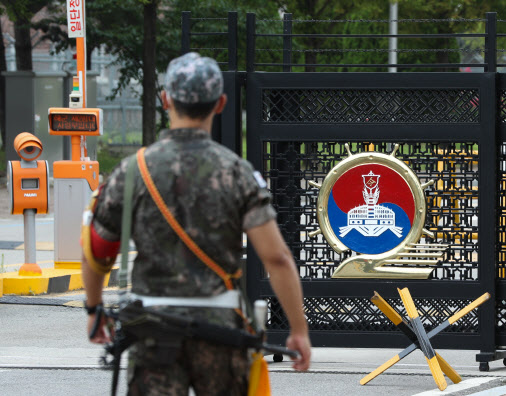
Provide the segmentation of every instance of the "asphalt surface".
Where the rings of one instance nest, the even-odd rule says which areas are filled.
[[[0,298],[0,395],[102,395],[110,393],[111,371],[103,371],[100,361],[103,351],[102,347],[88,342],[85,329],[86,315],[78,305],[34,305],[27,301],[23,304],[4,303]],[[381,396],[394,395],[415,395],[419,396],[475,394],[487,390],[486,395],[506,395],[506,370],[501,362],[492,362],[489,373],[480,373],[474,360],[476,351],[439,350],[441,354],[464,379],[460,384],[454,385],[447,378],[448,388],[443,392],[438,390],[422,354],[417,351],[363,387],[359,383],[360,379],[400,351],[391,349],[314,348],[311,369],[305,373],[294,372],[289,361],[274,363],[271,356],[266,357],[269,365],[273,395],[284,396],[304,395],[319,396],[323,394]],[[83,294],[73,293],[69,295],[47,296],[65,303],[82,301]],[[124,356],[121,369],[119,394],[125,394],[127,385],[126,360]],[[117,298],[114,290],[107,290],[106,303],[113,303]],[[24,297],[35,302],[42,299],[37,297]]]
[[[101,395],[109,393],[111,373],[103,370],[99,362],[104,348],[89,343],[85,331],[86,316],[81,308],[84,297],[82,290],[57,295],[23,296],[7,295],[0,299],[0,395]],[[273,395],[285,396],[330,394],[335,395],[415,395],[420,396],[443,395],[456,395],[493,396],[506,395],[506,368],[501,361],[491,362],[489,372],[480,372],[474,358],[479,351],[438,350],[439,352],[462,377],[462,383],[454,384],[447,378],[448,388],[442,392],[437,388],[425,359],[420,351],[416,351],[364,386],[359,385],[359,380],[401,351],[396,349],[314,348],[311,369],[306,373],[294,372],[289,361],[274,363],[268,355]],[[2,216],[0,212],[0,272],[17,271],[24,261],[22,216]],[[54,219],[51,215],[36,218],[37,261],[42,268],[53,268],[53,240]],[[111,288],[105,291],[105,304],[115,304],[118,300],[117,289]],[[126,361],[123,359],[119,394],[126,394]]]

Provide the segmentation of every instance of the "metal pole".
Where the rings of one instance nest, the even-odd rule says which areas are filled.
[[[283,32],[285,35],[283,38],[283,72],[291,72],[292,68],[290,64],[292,63],[292,14],[290,13],[285,13],[283,20]]]
[[[228,71],[237,71],[237,28],[238,12],[229,12],[228,15]]]
[[[398,4],[396,1],[390,3],[390,7],[389,18],[390,19],[389,26],[389,35],[398,35],[398,22],[397,24],[398,16]],[[397,64],[397,37],[389,37],[389,58],[388,64]],[[388,70],[390,72],[397,72],[397,67],[389,67]]]
[[[191,12],[187,11],[183,11],[182,14],[182,33],[181,50],[182,54],[188,53],[190,50],[190,24]]]
[[[255,72],[255,35],[256,15],[253,13],[247,13],[246,30],[247,34],[246,53],[246,72]]]
[[[497,72],[497,13],[493,12],[486,12],[486,33],[487,35],[485,39],[485,61],[486,65],[485,70],[487,72]]]
[[[86,59],[86,33],[85,20],[86,22],[85,13],[85,0],[82,1],[83,21],[83,25],[84,37],[76,37],[76,51],[77,69],[77,73],[80,81],[79,88],[81,90],[82,100],[82,106],[84,109],[87,105],[87,90],[86,67],[87,62]]]
[[[69,107],[69,96],[72,90],[71,86],[73,79],[72,73],[67,71],[66,75],[63,79],[63,100],[62,107]],[[71,160],[71,140],[70,136],[63,136],[63,160]]]
[[[36,263],[36,254],[35,231],[35,209],[27,209],[23,211],[24,221],[24,249],[25,263],[30,263],[28,264]]]

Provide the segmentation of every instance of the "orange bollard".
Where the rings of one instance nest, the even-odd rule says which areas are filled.
[[[24,220],[25,263],[20,268],[18,274],[21,276],[42,276],[42,270],[36,262],[35,223],[35,213],[48,213],[49,205],[49,201],[48,166],[47,161],[36,160],[42,154],[42,145],[39,139],[33,135],[27,132],[22,132],[14,139],[14,147],[22,161],[8,161],[8,183],[10,199],[10,208],[11,214],[23,214]]]

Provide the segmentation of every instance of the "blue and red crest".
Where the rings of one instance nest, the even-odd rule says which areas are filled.
[[[366,254],[380,254],[393,249],[403,242],[411,229],[415,218],[415,197],[410,187],[406,181],[399,173],[387,166],[375,163],[371,163],[356,166],[346,171],[335,181],[328,199],[328,220],[335,235],[346,247],[356,252]]]
[[[339,254],[350,250],[356,253],[344,258],[333,272],[333,278],[427,279],[447,248],[447,245],[420,241],[422,234],[435,239],[435,234],[424,228],[426,209],[424,190],[435,183],[433,179],[421,184],[417,176],[407,164],[395,157],[400,145],[395,144],[390,155],[371,151],[355,154],[351,152],[349,144],[344,144],[349,156],[338,163],[329,171],[321,185],[314,181],[309,181],[309,185],[320,190],[318,196],[316,214],[320,228],[308,233],[311,238],[322,234],[331,248]]]

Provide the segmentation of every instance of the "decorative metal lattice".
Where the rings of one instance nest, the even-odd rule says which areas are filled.
[[[399,331],[368,298],[305,297],[304,303],[307,320],[311,331],[327,331],[384,332]],[[428,331],[446,320],[470,303],[473,300],[439,299],[416,299],[416,306],[424,325]],[[288,322],[277,300],[275,297],[267,299],[270,313],[267,324],[268,330],[289,330]],[[479,329],[479,322],[478,311],[474,310],[441,333],[477,333]],[[386,299],[388,303],[404,317],[408,318],[400,299]]]
[[[455,89],[451,90],[421,89],[373,89],[367,90],[347,89],[264,89],[262,118],[264,122],[281,123],[287,122],[292,123],[480,123],[480,111],[479,92],[475,89]]]
[[[427,212],[426,229],[434,233],[434,239],[426,238],[420,241],[430,243],[438,242],[451,245],[433,271],[433,279],[468,281],[478,280],[478,164],[479,156],[478,145],[471,142],[423,143],[401,143],[396,157],[406,162],[418,176],[422,184],[432,179],[436,182],[426,192]],[[319,228],[316,213],[318,190],[309,186],[308,181],[321,182],[336,163],[348,155],[343,142],[285,142],[273,141],[264,143],[263,158],[263,173],[273,197],[273,204],[278,213],[278,222],[285,238],[296,260],[302,279],[329,279],[339,264],[352,253],[348,252],[339,254],[330,247],[322,235],[312,238],[307,234]],[[362,142],[351,144],[352,153],[368,151],[391,152],[392,143]]]
[[[499,118],[501,123],[505,123],[506,121],[506,90],[500,90],[499,93]]]
[[[502,299],[497,299],[496,302],[496,313],[497,317],[496,324],[497,330],[502,333],[506,333],[506,301]]]
[[[499,158],[498,176],[499,184],[499,189],[497,211],[497,245],[496,243],[498,258],[497,266],[498,272],[497,277],[500,279],[506,279],[506,142],[503,142],[500,147]],[[504,114],[504,106],[502,109],[502,114]]]

